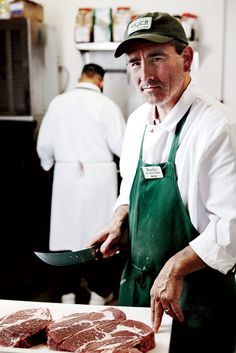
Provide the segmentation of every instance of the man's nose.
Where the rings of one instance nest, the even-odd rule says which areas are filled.
[[[147,64],[144,60],[141,64],[141,80],[144,81],[149,80],[147,79],[153,78],[153,70],[151,70],[151,68],[149,64]]]

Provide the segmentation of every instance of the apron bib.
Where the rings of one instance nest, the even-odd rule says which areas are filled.
[[[183,203],[178,186],[175,163],[175,158],[178,147],[179,137],[191,107],[190,107],[177,125],[170,152],[168,162],[159,164],[143,164],[142,152],[145,133],[141,144],[139,160],[130,195],[129,216],[129,229],[130,255],[126,264],[121,280],[119,300],[119,305],[130,306],[150,306],[150,290],[155,279],[167,260],[185,247],[199,234],[192,224],[188,213]],[[185,277],[184,288],[180,299],[180,303],[185,316],[185,323],[191,328],[198,329],[209,326],[210,321],[217,321],[221,326],[223,322],[234,321],[232,311],[235,313],[236,286],[233,274],[224,275],[210,267],[191,274]],[[160,167],[164,177],[153,179],[145,179],[143,167]]]

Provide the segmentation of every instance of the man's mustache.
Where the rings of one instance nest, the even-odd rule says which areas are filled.
[[[145,81],[141,82],[140,87],[143,90],[155,87],[162,88],[162,85],[160,81],[154,80],[147,80],[149,81]]]

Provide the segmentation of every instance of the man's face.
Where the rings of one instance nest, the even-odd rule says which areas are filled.
[[[128,69],[135,85],[148,103],[165,107],[172,107],[178,100],[186,86],[186,77],[190,68],[192,59],[189,47],[186,48],[181,55],[177,54],[174,46],[170,44],[158,44],[146,41],[141,40],[132,42],[127,53],[128,61]]]

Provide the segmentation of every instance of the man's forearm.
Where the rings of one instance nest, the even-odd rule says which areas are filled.
[[[169,261],[173,262],[172,273],[174,275],[186,277],[185,276],[191,273],[207,267],[207,265],[194,251],[189,245],[172,257]]]
[[[112,223],[117,226],[120,227],[125,224],[128,218],[128,205],[120,205],[115,211],[112,219]]]

